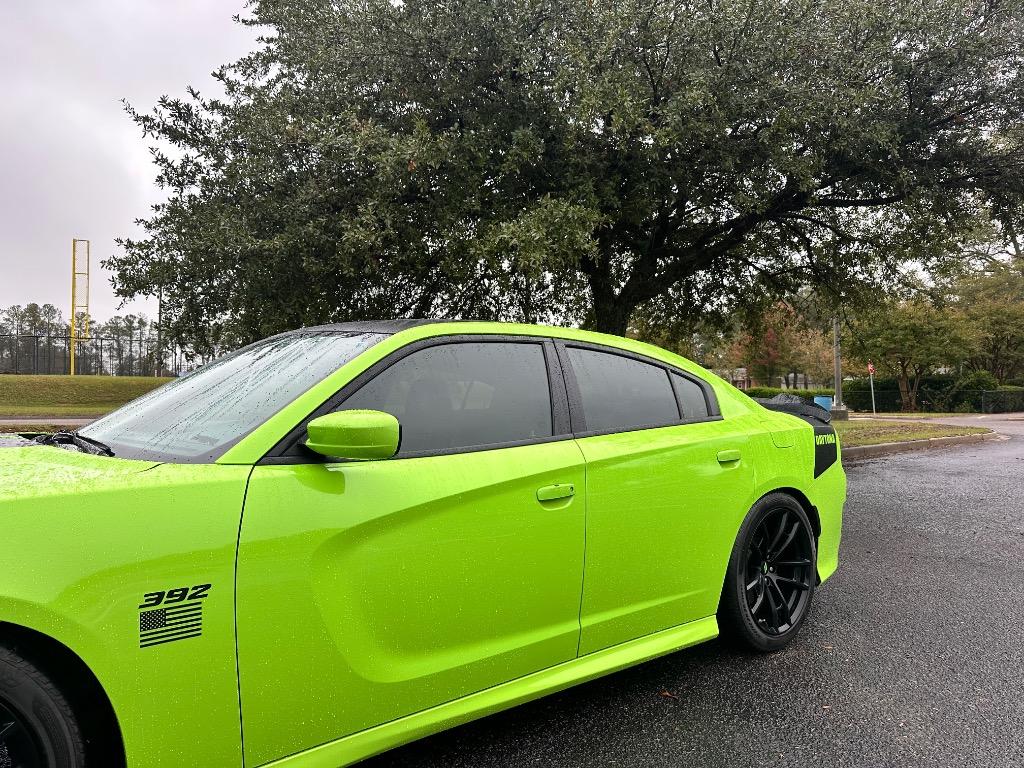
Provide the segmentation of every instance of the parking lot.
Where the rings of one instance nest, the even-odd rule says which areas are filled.
[[[936,449],[848,465],[850,487],[839,573],[820,590],[800,638],[784,653],[760,658],[734,653],[717,641],[643,665],[416,743],[371,761],[374,768],[445,766],[822,766],[1018,766],[1024,763],[1024,447],[1024,415],[972,418],[961,421],[992,427],[1010,438],[959,448]]]

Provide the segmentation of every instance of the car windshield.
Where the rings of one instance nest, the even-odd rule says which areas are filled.
[[[369,347],[387,336],[380,334],[358,334],[322,331],[275,337],[244,348],[206,365],[186,376],[168,383],[80,430],[81,435],[108,445],[116,456],[122,457],[194,463],[212,461],[291,401]]]

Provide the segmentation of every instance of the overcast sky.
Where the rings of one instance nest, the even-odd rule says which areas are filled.
[[[159,198],[145,140],[121,107],[122,98],[144,111],[152,107],[161,94],[182,95],[190,84],[207,93],[216,87],[209,73],[221,64],[235,60],[254,46],[254,32],[232,22],[232,16],[245,10],[241,0],[0,0],[0,29],[4,34],[0,53],[0,308],[34,301],[57,304],[67,317],[70,298],[70,246],[73,236],[92,240],[91,314],[100,321],[117,312],[142,311],[155,317],[155,300],[133,301],[122,309],[99,262],[114,252],[116,236],[139,234],[133,219],[144,216]]]

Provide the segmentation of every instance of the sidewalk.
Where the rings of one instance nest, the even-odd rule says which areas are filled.
[[[999,421],[1008,420],[1024,420],[1024,412],[992,413],[983,414],[969,413],[960,414],[950,413],[933,414],[927,413],[883,413],[876,415],[865,412],[850,413],[850,420],[870,419],[912,421],[926,420],[931,421],[956,423],[960,421],[986,420],[995,420]]]

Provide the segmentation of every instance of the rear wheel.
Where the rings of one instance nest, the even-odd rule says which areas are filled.
[[[791,642],[805,619],[810,606],[816,581],[816,550],[814,534],[807,514],[796,500],[784,493],[772,493],[759,500],[751,510],[740,529],[728,566],[718,618],[723,634],[738,645],[761,652],[779,651]]]
[[[86,765],[81,732],[67,700],[44,673],[9,649],[0,646],[0,768],[82,768]]]

